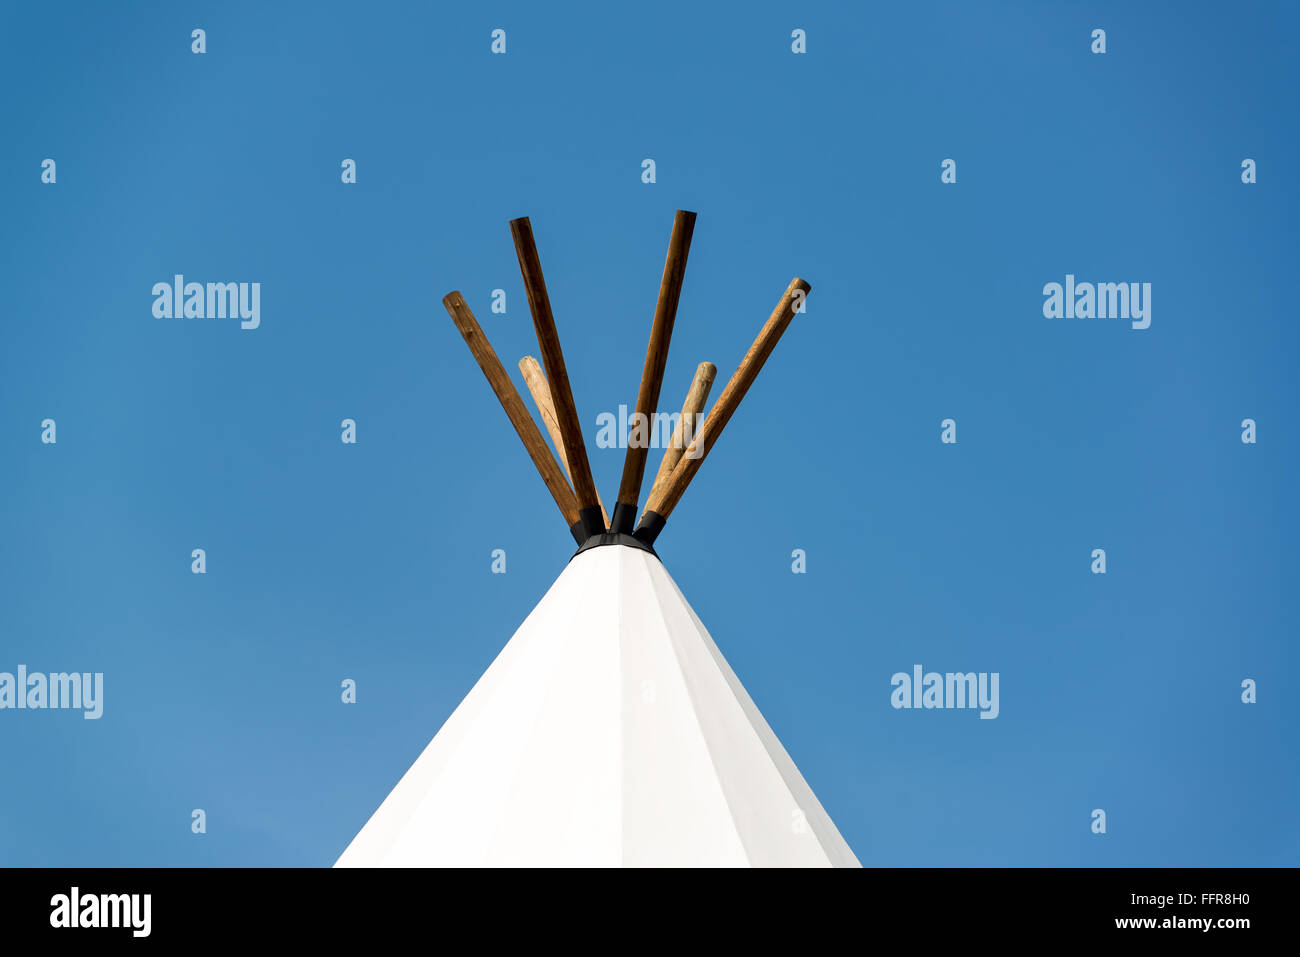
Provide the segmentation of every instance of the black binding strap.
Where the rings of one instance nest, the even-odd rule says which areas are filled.
[[[652,510],[647,510],[643,513],[640,525],[634,534],[635,538],[652,547],[658,536],[666,524],[666,518]]]
[[[591,536],[581,543],[573,557],[593,548],[610,545],[618,545],[635,548],[659,557],[650,544],[631,535],[613,532],[605,532]]]
[[[636,505],[616,501],[616,506],[611,518],[610,531],[632,536],[636,514]]]
[[[603,512],[599,504],[579,510],[579,523],[583,526],[584,534],[583,541],[595,535],[603,534],[606,530]]]
[[[581,518],[570,526],[570,531],[574,538],[577,544],[581,546],[587,539],[586,532],[583,521]]]

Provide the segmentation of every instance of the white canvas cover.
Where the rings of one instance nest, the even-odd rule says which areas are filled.
[[[610,544],[577,555],[341,856],[334,866],[860,866],[855,857],[657,557],[635,548]]]

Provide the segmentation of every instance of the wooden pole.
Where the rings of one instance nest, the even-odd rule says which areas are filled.
[[[611,531],[632,534],[648,452],[650,423],[657,407],[696,217],[695,212],[676,210],[634,412],[648,425],[645,443],[628,443]]]
[[[554,446],[567,473],[571,474],[567,460],[567,456],[556,418],[550,390],[544,373],[537,359],[531,356],[525,356],[519,362],[519,368],[524,377],[526,384]],[[598,495],[597,499],[601,509],[603,519],[608,526],[609,517]]]
[[[574,401],[530,223],[527,217],[511,220],[510,226],[554,405],[557,420],[573,482],[573,488],[580,519],[586,527],[589,536],[603,532],[606,528],[601,522],[598,499],[582,434],[581,425]]]
[[[652,543],[733,414],[795,314],[800,299],[810,291],[810,284],[796,277],[790,284],[710,412],[702,427],[676,465],[660,495],[647,501],[646,509],[636,535]]]
[[[580,518],[575,496],[513,384],[460,292],[454,291],[443,297],[443,303],[501,404],[543,480],[572,531]],[[575,537],[580,543],[586,539],[575,532]]]
[[[673,470],[689,441],[696,433],[697,417],[703,409],[716,375],[716,366],[709,362],[703,362],[698,366],[683,404],[679,420],[675,428],[669,445],[664,454],[647,502],[654,502],[660,500]]]

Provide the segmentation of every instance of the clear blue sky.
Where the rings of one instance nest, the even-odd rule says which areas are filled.
[[[782,4],[724,13],[699,3],[628,7],[321,4],[8,4],[0,33],[0,255],[6,296],[0,391],[0,671],[103,671],[105,715],[0,710],[0,865],[327,865],[335,859],[558,574],[573,549],[565,527],[439,301],[462,289],[508,367],[537,348],[506,224],[531,216],[583,420],[634,399],[674,208],[699,213],[663,396],[675,408],[701,359],[728,376],[793,274],[810,280],[814,292],[659,540],[664,561],[861,860],[882,865],[1296,865],[1299,861],[1296,434],[1297,8],[1284,4]],[[261,325],[154,318],[150,288],[178,272],[193,280],[262,282]],[[1001,713],[892,710],[890,676],[920,663],[928,670],[999,672]],[[1152,325],[1043,318],[1042,286],[1065,278],[1153,283]],[[598,486],[613,503],[623,452],[592,449]],[[191,549],[207,549],[208,574],[190,574]],[[940,420],[958,421],[958,444],[940,444]],[[488,53],[494,27],[507,30],[507,55]],[[339,703],[342,679],[358,681],[358,704]],[[508,574],[490,575],[492,549],[506,549]],[[791,29],[807,30],[807,55],[790,53]],[[207,811],[208,834],[190,834],[192,808]],[[1090,833],[1092,808],[1107,810],[1108,834]],[[358,444],[339,442],[344,417],[358,421]],[[1239,441],[1244,417],[1258,421],[1258,444]],[[807,550],[808,574],[790,573],[792,549]],[[488,311],[495,287],[508,292],[506,316]],[[40,443],[42,419],[57,420],[57,445]],[[1242,679],[1258,681],[1258,704],[1240,702]],[[958,161],[958,183],[939,183],[944,158]],[[1240,182],[1244,157],[1258,161],[1258,184]],[[358,162],[357,184],[339,182],[344,157]],[[189,52],[194,27],[207,30],[207,54]],[[1095,27],[1107,30],[1107,54],[1088,51]],[[1107,549],[1107,575],[1089,572],[1096,547]],[[57,160],[57,183],[39,181],[44,158]],[[645,157],[657,161],[657,183],[640,182]]]

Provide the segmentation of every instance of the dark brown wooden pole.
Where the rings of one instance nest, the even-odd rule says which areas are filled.
[[[605,528],[577,413],[530,223],[527,217],[511,220],[510,226],[550,389],[570,471],[580,520],[590,535],[602,533]]]
[[[636,535],[652,544],[696,473],[793,318],[801,297],[810,292],[810,284],[796,277],[790,284],[715,404],[698,433],[678,462],[660,496],[649,499]]]
[[[696,217],[695,212],[676,210],[634,412],[646,423],[646,441],[634,443],[629,438],[611,531],[632,534],[647,459],[652,419],[656,412]]]
[[[473,314],[459,291],[454,291],[443,297],[443,303],[501,404],[572,532],[578,524],[579,512],[574,495],[539,430]],[[587,536],[575,533],[575,539],[581,544]]]

